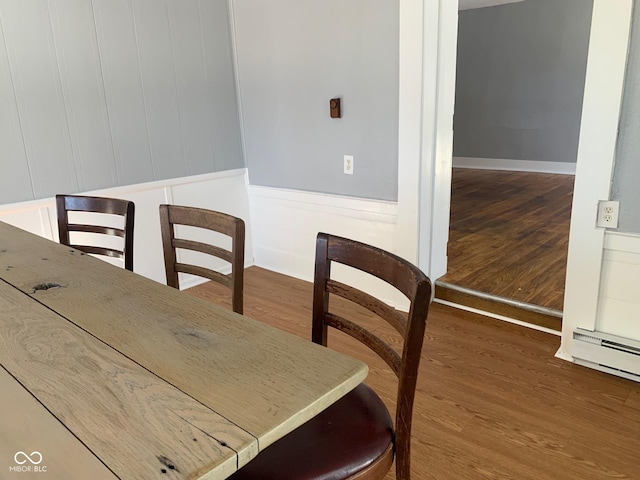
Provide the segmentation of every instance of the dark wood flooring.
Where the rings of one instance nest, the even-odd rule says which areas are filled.
[[[640,479],[640,384],[575,365],[555,358],[559,337],[438,304],[433,304],[427,326],[416,396],[412,445],[412,480],[567,480]],[[310,337],[312,284],[255,267],[245,270],[245,315],[306,338]],[[337,332],[330,332],[329,346],[366,361],[371,367],[367,381],[392,409],[396,385],[394,376],[382,361],[377,360],[364,348]],[[217,284],[207,283],[187,292],[230,308],[229,292]],[[393,337],[395,330],[383,326],[377,330],[380,335]],[[394,480],[391,472],[385,480]]]
[[[561,311],[563,304],[569,229],[574,176],[568,175],[465,169],[453,169],[450,227],[448,250],[448,271],[441,281],[502,297]]]

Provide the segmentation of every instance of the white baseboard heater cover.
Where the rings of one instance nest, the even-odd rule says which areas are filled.
[[[640,382],[640,342],[635,340],[625,338],[597,331],[591,331],[578,328],[574,331],[573,357],[575,363],[609,373]]]

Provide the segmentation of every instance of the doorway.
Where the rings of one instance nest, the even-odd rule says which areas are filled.
[[[457,2],[420,1],[400,2],[400,83],[398,183],[397,253],[412,260],[433,279],[446,275],[446,249],[449,221],[452,130],[451,125],[455,93],[455,67],[458,18]],[[595,227],[595,210],[598,200],[609,198],[626,65],[634,0],[623,0],[613,3],[608,0],[593,0],[587,67],[575,178],[562,323],[562,338],[557,357],[572,361],[574,330],[578,327],[594,330],[597,322],[605,231]]]
[[[454,168],[452,176],[451,210],[448,252],[448,273],[437,281],[436,296],[441,299],[518,319],[557,331],[561,329],[562,314],[574,177],[570,175]]]
[[[561,326],[573,182],[577,153],[592,9],[592,2],[573,0],[562,2],[529,0],[518,3],[461,11],[458,26],[458,50],[450,228],[447,275],[439,279],[438,297],[479,307],[476,296],[486,300],[481,308],[511,316],[514,308],[505,311],[504,305],[544,314],[544,325],[559,331]]]

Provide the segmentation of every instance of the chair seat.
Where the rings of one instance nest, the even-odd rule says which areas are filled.
[[[229,478],[233,480],[261,479],[266,480],[333,480],[344,479],[364,469],[388,451],[393,442],[393,424],[387,408],[375,392],[365,384],[361,384],[337,402],[303,425],[261,452],[258,456]]]

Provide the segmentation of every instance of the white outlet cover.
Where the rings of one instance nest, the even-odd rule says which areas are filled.
[[[597,224],[598,227],[609,228],[618,228],[619,205],[619,201],[599,201],[598,205]]]
[[[344,155],[344,174],[348,174],[352,175],[354,171],[354,156],[352,155]]]

